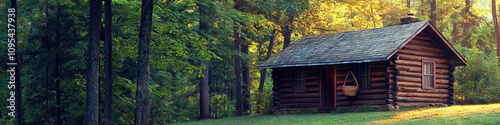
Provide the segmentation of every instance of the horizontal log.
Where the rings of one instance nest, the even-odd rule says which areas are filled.
[[[371,88],[386,88],[387,85],[384,83],[371,83]]]
[[[283,104],[292,103],[317,103],[319,102],[319,98],[294,98],[290,99],[281,99],[281,103]]]
[[[436,84],[449,84],[449,80],[447,79],[436,79]]]
[[[423,46],[433,48],[438,49],[434,44],[432,40],[430,40],[415,39],[411,40],[408,44],[405,45],[412,45]]]
[[[315,80],[319,79],[319,76],[318,75],[314,75],[312,76],[308,76],[307,75],[306,80]]]
[[[417,61],[407,60],[395,60],[395,62],[397,65],[401,65],[414,66],[422,66],[422,65],[421,61]]]
[[[409,54],[404,54],[400,53],[397,55],[399,55],[401,60],[407,60],[420,61],[424,59],[427,60],[432,60],[439,64],[445,64],[449,61],[448,60],[441,58],[428,57],[420,56],[413,55]]]
[[[417,72],[417,73],[422,71],[421,67],[411,66],[397,65],[395,66],[397,70],[403,71],[416,72]]]
[[[434,57],[441,58],[446,57],[446,54],[442,53],[435,53],[422,51],[418,51],[406,49],[402,49],[397,52],[399,55],[399,53],[402,54],[406,54],[418,56]],[[400,60],[402,60],[401,57]]]
[[[319,84],[318,80],[314,80],[308,81],[306,79],[306,86],[317,86]]]
[[[436,78],[439,79],[449,79],[450,78],[449,75],[446,75],[436,74]]]
[[[371,82],[378,82],[385,81],[385,77],[372,77],[371,80]]]
[[[340,78],[345,78],[346,74],[337,74],[337,76],[335,77]]]
[[[305,92],[319,92],[319,87],[306,87],[305,90]]]
[[[422,82],[422,78],[420,77],[415,77],[401,76],[397,76],[398,81],[405,82],[414,82],[421,83]]]
[[[381,94],[386,93],[387,89],[368,89],[366,90],[358,90],[358,94],[357,92],[358,95],[371,94]]]
[[[428,93],[438,93],[445,94],[449,92],[447,89],[423,89],[420,87],[404,87],[400,86],[396,88],[399,90],[397,91],[402,92],[413,92]]]
[[[451,72],[447,69],[436,69],[436,74],[440,74],[445,75],[450,73]]]
[[[385,76],[386,73],[382,72],[371,72],[370,75],[373,76]]]
[[[284,82],[285,81],[293,81],[292,77],[282,77],[281,76],[280,81]]]
[[[390,74],[394,74],[399,75],[400,74],[400,70],[394,69],[392,70],[387,70],[387,73]]]
[[[344,79],[340,80],[337,80],[336,83],[338,85],[343,85],[344,83]],[[345,82],[346,84],[353,83],[354,83],[354,79],[347,79]]]
[[[389,85],[394,85],[395,81],[393,79],[389,79]],[[396,80],[396,82],[397,82],[397,81]]]
[[[436,103],[420,102],[396,102],[396,105],[403,106],[408,106],[406,107],[411,106],[424,106],[439,105],[447,105],[444,103]]]
[[[300,94],[282,94],[281,93],[280,98],[285,98],[283,99],[290,98],[315,98],[319,97],[319,94],[317,93],[302,93]]]
[[[279,87],[280,86],[282,88],[288,88],[292,87],[293,83],[289,82],[283,82],[285,83],[280,83]]]
[[[395,95],[398,97],[422,97],[437,98],[447,98],[450,96],[447,94],[440,94],[424,93],[408,92],[399,92]]]
[[[397,84],[398,86],[409,87],[422,87],[422,84],[421,83],[409,82],[398,82]]]
[[[290,93],[294,90],[291,88],[281,88],[279,92],[282,93]]]
[[[449,69],[449,66],[447,64],[437,63],[436,64],[436,68],[441,69]]]
[[[400,75],[402,76],[417,77],[422,77],[422,74],[420,73],[412,72],[404,71],[400,71]]]
[[[436,53],[440,53],[444,52],[440,49],[433,47],[424,46],[420,45],[408,44],[404,46],[403,49],[407,49],[419,51],[423,51]]]
[[[387,98],[387,94],[374,94],[372,95],[358,95],[353,97],[341,96],[337,96],[337,101],[354,100],[370,100],[385,99]]]
[[[435,88],[438,89],[445,89],[449,88],[449,85],[440,84],[436,84]]]
[[[393,99],[386,99],[386,103],[389,104],[393,104],[394,103]]]
[[[281,104],[281,108],[315,108],[319,106],[319,103],[291,103],[287,104]]]
[[[378,105],[382,105],[386,104],[386,100],[384,99],[380,99],[382,100],[361,100],[345,101],[337,101],[337,106],[355,106],[369,104]]]

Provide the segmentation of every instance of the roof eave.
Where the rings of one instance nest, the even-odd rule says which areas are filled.
[[[388,59],[384,58],[379,58],[364,60],[355,60],[351,61],[333,62],[318,63],[308,64],[293,64],[281,65],[277,65],[259,66],[256,68],[260,69],[277,68],[294,67],[298,67],[315,66],[319,66],[332,65],[345,64],[360,63],[373,62],[380,61],[384,61]]]

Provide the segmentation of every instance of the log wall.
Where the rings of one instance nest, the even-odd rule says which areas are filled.
[[[356,106],[364,105],[368,104],[377,105],[384,105],[388,103],[388,99],[389,97],[387,93],[389,87],[386,83],[386,66],[384,62],[372,62],[370,68],[370,84],[368,89],[359,89],[357,94],[358,95],[354,97],[344,96],[342,89],[344,82],[346,76],[349,70],[353,71],[356,69],[356,65],[341,65],[337,66],[337,71],[336,75],[337,79],[336,83],[337,87],[337,107]],[[346,85],[355,85],[354,78],[351,75],[346,81]]]
[[[453,61],[448,59],[449,58],[446,53],[442,49],[437,47],[430,38],[424,34],[418,34],[415,38],[408,43],[393,56],[389,61],[388,72],[389,84],[394,86],[391,90],[391,94],[393,97],[393,104],[401,106],[419,106],[433,104],[454,104],[453,95],[453,86],[454,78],[453,74],[454,66]],[[422,89],[422,59],[435,61],[435,89]]]
[[[319,68],[313,67],[315,68],[302,68],[304,71],[304,82],[305,88],[304,86],[305,92],[293,92],[294,78],[295,72],[299,68],[278,68],[273,70],[273,81],[274,79],[273,85],[274,85],[273,89],[274,93],[273,94],[274,108],[278,110],[283,109],[287,109],[314,108],[318,108],[320,100],[319,93],[320,72]]]

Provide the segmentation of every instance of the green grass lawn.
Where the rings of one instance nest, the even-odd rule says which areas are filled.
[[[238,117],[232,117],[220,119],[210,119],[210,120],[180,123],[187,125],[209,125],[213,124],[218,125],[249,124],[289,125],[297,124],[304,125],[314,125],[347,124],[351,125],[354,124],[426,124],[462,124],[466,125],[473,124],[500,124],[500,104],[492,104],[490,105],[455,106],[450,107],[421,109],[401,111],[372,112],[344,113],[310,114],[297,114],[275,115],[248,116]],[[477,111],[477,108],[486,110]]]

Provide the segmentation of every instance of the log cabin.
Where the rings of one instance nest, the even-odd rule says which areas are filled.
[[[274,113],[300,110],[329,111],[345,107],[356,107],[369,106],[388,107],[385,109],[397,109],[402,106],[420,106],[439,105],[446,106],[454,104],[454,74],[455,66],[466,66],[467,62],[429,21],[421,21],[410,16],[400,19],[402,24],[381,28],[302,37],[283,50],[261,64],[258,68],[272,68],[273,89],[273,109]],[[357,80],[359,88],[356,96],[346,96],[343,91],[344,83],[351,86],[356,85]],[[350,70],[356,78],[356,81],[352,76],[345,80],[346,76]]]

